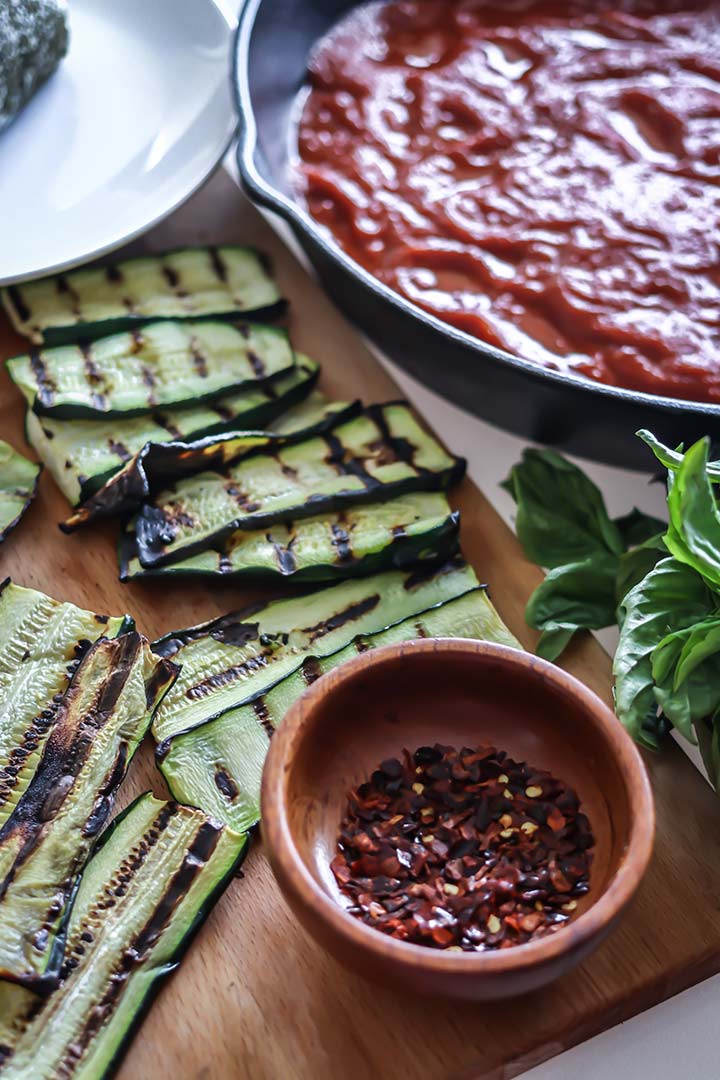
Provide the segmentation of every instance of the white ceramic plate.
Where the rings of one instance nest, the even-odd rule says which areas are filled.
[[[190,196],[210,174],[226,150],[235,127],[229,72],[231,23],[212,0],[69,0],[70,50],[58,71],[0,136],[0,284],[27,279],[70,267],[115,248],[160,220]]]

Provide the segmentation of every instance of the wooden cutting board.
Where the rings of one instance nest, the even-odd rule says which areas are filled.
[[[720,803],[684,755],[672,743],[661,755],[647,758],[657,801],[658,842],[647,878],[620,929],[582,968],[540,993],[495,1005],[460,1005],[405,996],[368,983],[341,968],[298,928],[277,890],[259,841],[201,932],[180,969],[160,995],[134,1041],[120,1073],[121,1080],[224,1080],[236,1076],[260,1080],[309,1080],[315,1078],[420,1080],[452,1077],[509,1078],[720,970]],[[68,507],[48,475],[42,476],[38,499],[17,531],[0,548],[0,575],[99,611],[134,613],[140,629],[150,637],[206,619],[248,602],[252,594],[230,584],[122,585],[117,581],[114,522],[64,537],[56,527]],[[144,251],[200,242],[236,241],[253,243],[271,253],[283,292],[292,300],[290,327],[295,345],[323,362],[322,386],[331,396],[379,401],[399,395],[397,389],[361,341],[224,173],[219,175],[179,212],[133,247]],[[524,558],[516,540],[481,493],[466,479],[451,499],[461,511],[463,548],[508,625],[529,648],[535,639],[523,620],[524,603],[541,576]],[[611,703],[611,671],[608,656],[588,636],[572,653],[566,666]],[[23,449],[23,402],[3,370],[0,374],[0,435]],[[123,790],[122,803],[148,787],[166,795],[147,745],[134,763]],[[0,355],[7,357],[25,348],[0,315]]]

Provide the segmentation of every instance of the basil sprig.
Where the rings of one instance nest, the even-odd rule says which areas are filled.
[[[655,749],[672,726],[692,743],[698,741],[711,779],[720,790],[720,516],[713,486],[720,482],[720,462],[709,460],[709,439],[701,439],[685,452],[666,447],[648,431],[638,433],[668,472],[668,524],[634,510],[623,518],[610,519],[600,492],[582,471],[552,451],[528,450],[505,483],[517,503],[517,532],[526,554],[550,571],[530,599],[526,613],[528,624],[543,631],[537,651],[549,659],[556,659],[578,629],[597,629],[617,623],[621,633],[614,661],[616,712],[637,742]]]

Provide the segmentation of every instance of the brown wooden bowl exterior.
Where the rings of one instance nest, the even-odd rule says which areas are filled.
[[[606,937],[635,892],[650,860],[654,833],[654,806],[648,778],[638,751],[612,712],[576,678],[531,654],[482,642],[454,639],[402,643],[367,652],[322,678],[292,707],[272,741],[264,772],[262,791],[262,830],[273,870],[286,899],[305,928],[340,961],[365,976],[417,993],[484,1000],[525,993],[553,980],[584,959]],[[349,790],[367,777],[382,759],[434,742],[474,746],[487,742],[560,778],[576,789],[596,835],[590,893],[579,902],[577,916],[558,933],[522,946],[481,954],[449,953],[396,941],[364,925],[345,911],[329,865]]]

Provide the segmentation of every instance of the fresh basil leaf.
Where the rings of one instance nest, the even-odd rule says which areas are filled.
[[[621,535],[625,548],[632,548],[645,543],[649,540],[664,532],[667,526],[665,521],[645,513],[634,507],[628,514],[613,519]]]
[[[619,605],[629,591],[644,578],[660,559],[668,557],[668,550],[664,542],[664,533],[659,533],[619,557],[615,588],[615,595],[616,601]],[[619,625],[622,620],[619,612],[617,618]]]
[[[696,722],[695,729],[697,740],[705,767],[710,781],[718,792],[720,792],[720,721],[717,714],[712,717],[707,717]]]
[[[684,456],[682,443],[675,451],[662,444],[649,430],[641,429],[635,434],[648,445],[659,462],[670,472],[674,472],[681,466]],[[708,477],[712,483],[720,483],[720,461],[710,461],[707,465]]]
[[[615,556],[605,552],[583,560],[552,569],[530,597],[525,614],[528,625],[545,631],[537,652],[549,660],[558,657],[576,629],[599,629],[615,623],[615,581],[618,561]]]
[[[714,714],[720,703],[720,616],[716,615],[668,635],[658,644],[652,655],[652,672],[655,685],[655,698],[668,719],[691,743],[695,742],[695,723],[704,717]]]
[[[675,558],[694,568],[715,587],[720,587],[720,516],[706,469],[710,441],[706,438],[700,440],[688,450],[676,472],[668,496],[669,524],[665,539],[666,545]]]
[[[617,715],[635,740],[654,749],[659,745],[658,728],[656,721],[657,705],[654,693],[653,666],[653,651],[673,632],[687,628],[715,613],[716,605],[704,580],[689,566],[669,556],[660,560],[647,576],[630,590],[620,604],[621,632],[613,667],[615,678],[615,701]]]
[[[600,553],[620,554],[625,548],[617,525],[610,520],[600,491],[580,469],[553,451],[526,449],[520,463],[514,466],[503,485],[517,502],[516,531],[527,557],[539,565],[551,569]]]
[[[720,706],[720,657],[713,656],[697,667],[690,676],[677,687],[672,686],[667,682],[656,684],[654,691],[655,699],[666,717],[689,742],[696,743],[695,725],[705,717],[713,715]]]

